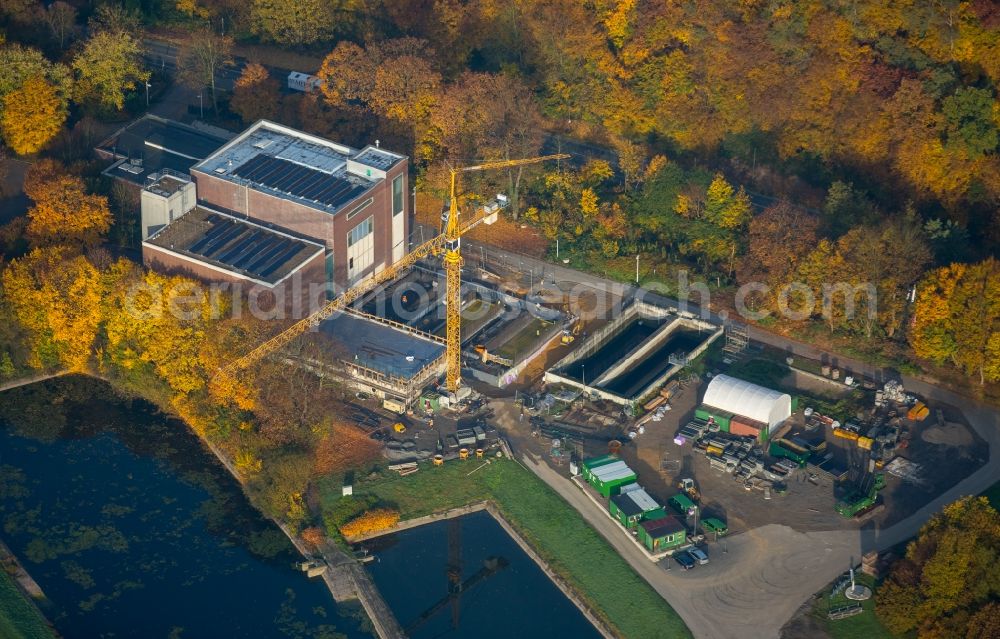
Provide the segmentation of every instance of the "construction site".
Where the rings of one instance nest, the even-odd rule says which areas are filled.
[[[297,274],[325,288],[321,305],[224,367],[211,383],[224,395],[245,370],[274,355],[341,384],[355,396],[344,403],[345,416],[381,444],[390,469],[404,476],[451,461],[500,454],[537,458],[575,485],[647,559],[664,566],[700,567],[728,536],[776,523],[801,532],[890,526],[963,479],[988,461],[990,451],[953,406],[928,404],[891,378],[871,379],[830,362],[796,358],[751,341],[747,327],[681,311],[667,300],[626,287],[601,288],[574,271],[524,265],[524,260],[489,260],[483,246],[478,260],[463,258],[462,237],[473,228],[495,222],[508,198],[462,193],[461,175],[540,163],[567,156],[556,155],[450,168],[450,191],[438,230],[424,228],[415,242],[405,196],[407,158],[373,146],[357,150],[262,121],[191,168],[191,180],[171,174],[172,191],[156,185],[163,175],[150,176],[144,255],[151,268],[184,272],[209,281],[250,281],[274,291]],[[252,254],[256,246],[271,246],[281,258],[259,265]],[[193,203],[174,211],[170,198]]]

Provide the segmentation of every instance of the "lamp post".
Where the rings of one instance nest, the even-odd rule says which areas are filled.
[[[639,261],[640,257],[638,253],[636,256],[636,270],[635,281],[638,286],[639,283]]]
[[[145,82],[146,98],[146,103],[147,109],[149,106],[149,90],[151,86],[151,84],[147,81]]]
[[[200,113],[200,117],[202,120],[204,116],[203,107],[203,97],[201,93],[198,94],[199,104]]]

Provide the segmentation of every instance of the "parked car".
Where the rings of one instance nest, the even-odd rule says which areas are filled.
[[[672,556],[674,559],[684,570],[689,570],[695,567],[695,559],[686,551],[674,553]]]
[[[709,557],[702,549],[695,547],[687,551],[690,556],[694,558],[697,562],[699,564],[703,565],[709,563]]]

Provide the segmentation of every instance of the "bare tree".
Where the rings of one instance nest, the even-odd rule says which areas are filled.
[[[68,39],[72,37],[74,31],[77,15],[77,11],[74,7],[63,1],[59,0],[52,3],[45,12],[45,19],[52,33],[53,37],[58,40],[60,49],[63,49]]]
[[[220,36],[209,29],[203,29],[192,34],[178,59],[178,69],[181,80],[189,86],[199,89],[206,87],[210,89],[213,108],[218,114],[216,90],[216,75],[223,68],[233,62],[231,53],[232,45],[232,38]]]

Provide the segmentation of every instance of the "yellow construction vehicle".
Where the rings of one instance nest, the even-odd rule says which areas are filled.
[[[315,313],[297,322],[284,331],[262,343],[244,355],[230,362],[218,371],[210,384],[218,397],[232,397],[238,374],[286,345],[384,283],[391,281],[420,260],[444,251],[444,265],[446,273],[446,287],[445,302],[447,306],[446,333],[446,387],[453,392],[458,389],[461,375],[461,268],[460,239],[463,234],[481,222],[497,215],[497,210],[484,210],[467,223],[460,224],[457,185],[458,173],[490,170],[522,166],[554,159],[569,159],[569,154],[555,154],[533,158],[492,162],[471,166],[450,169],[450,198],[446,232],[418,246],[395,263],[343,292]]]
[[[405,425],[400,422],[398,422],[393,425],[393,430],[397,433],[405,433],[407,429]]]
[[[693,500],[697,501],[699,498],[699,494],[693,479],[689,478],[683,478],[678,483],[678,488],[680,488]]]
[[[568,329],[563,330],[563,333],[561,339],[561,344],[570,344],[575,341],[576,336],[579,335],[581,328],[581,323],[578,321],[573,324],[572,330]]]

